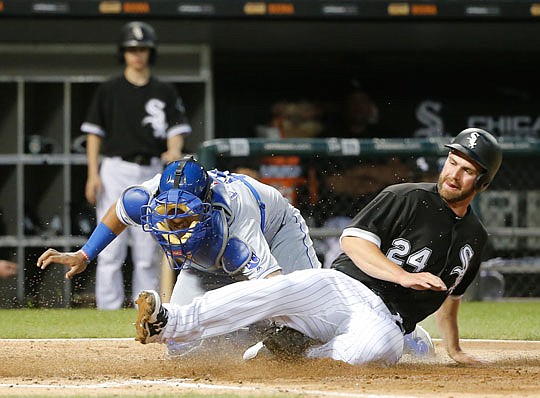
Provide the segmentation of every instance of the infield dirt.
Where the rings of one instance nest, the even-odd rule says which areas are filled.
[[[390,367],[371,366],[351,366],[341,362],[329,360],[303,360],[295,362],[285,362],[265,357],[246,362],[241,361],[242,350],[226,344],[214,346],[189,357],[172,360],[166,358],[165,346],[156,344],[145,345],[129,340],[0,340],[0,396],[115,396],[176,395],[194,391],[210,395],[224,393],[242,395],[262,395],[281,394],[311,397],[317,396],[366,397],[382,396],[391,397],[506,397],[540,397],[540,342],[520,342],[464,341],[462,345],[466,351],[491,362],[483,366],[459,366],[448,358],[440,342],[436,342],[436,357],[422,359],[405,356],[398,365]]]

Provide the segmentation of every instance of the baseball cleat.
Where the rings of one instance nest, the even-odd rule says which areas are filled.
[[[138,308],[138,316],[135,324],[137,336],[135,340],[145,344],[159,341],[160,333],[166,325],[168,318],[168,312],[161,304],[161,300],[159,295],[156,291],[150,290],[145,290],[140,293],[136,301]]]
[[[414,331],[404,336],[404,354],[410,354],[414,356],[421,357],[427,357],[435,355],[435,350],[434,345],[430,336],[428,332],[421,326],[417,325]]]
[[[264,342],[260,341],[246,350],[243,355],[243,360],[246,361],[256,358],[259,353],[264,347]]]

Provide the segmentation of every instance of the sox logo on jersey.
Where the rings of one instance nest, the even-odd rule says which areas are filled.
[[[460,260],[463,265],[454,267],[450,273],[452,275],[456,274],[457,278],[453,284],[449,289],[450,295],[455,288],[459,283],[460,283],[464,276],[469,266],[471,258],[474,256],[474,251],[470,245],[464,245],[460,250]]]
[[[168,127],[168,123],[166,121],[166,116],[164,110],[166,105],[163,101],[154,98],[149,100],[145,105],[145,109],[148,115],[143,118],[142,123],[144,125],[150,124],[153,130],[154,137],[159,138],[166,138],[166,131]]]

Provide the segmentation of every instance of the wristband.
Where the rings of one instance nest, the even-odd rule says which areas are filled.
[[[90,257],[86,254],[84,250],[80,249],[79,251],[85,259],[87,264],[89,264],[91,262]]]
[[[115,239],[117,235],[106,225],[101,221],[94,230],[85,245],[81,249],[86,258],[88,262],[90,262],[95,259],[100,252],[106,247]]]

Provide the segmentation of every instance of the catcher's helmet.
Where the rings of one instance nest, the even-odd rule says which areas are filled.
[[[181,189],[190,192],[199,198],[203,202],[209,202],[211,178],[207,173],[204,167],[192,156],[187,156],[182,159],[168,164],[165,168],[160,179],[159,188],[159,192],[164,192],[170,189]]]
[[[136,21],[125,24],[122,29],[122,32],[118,47],[119,56],[122,63],[124,63],[124,52],[127,47],[145,47],[150,49],[149,63],[152,64],[155,62],[156,54],[156,48],[157,36],[152,26],[144,22]]]
[[[502,151],[495,137],[487,131],[477,128],[467,128],[461,132],[453,139],[451,143],[445,146],[464,155],[481,166],[485,170],[479,175],[475,186],[478,190],[482,191],[486,189],[493,179],[498,171],[502,161]]]

